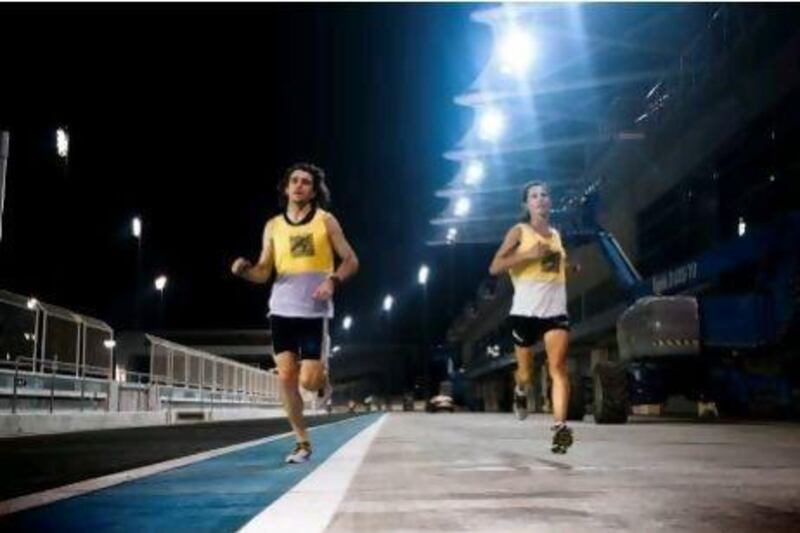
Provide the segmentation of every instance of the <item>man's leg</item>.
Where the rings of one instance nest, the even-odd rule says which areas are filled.
[[[281,385],[282,399],[287,416],[296,436],[297,442],[308,442],[308,435],[306,426],[303,416],[303,402],[299,392],[298,385],[300,370],[295,354],[291,352],[282,352],[275,357],[276,364]]]
[[[312,393],[313,399],[312,405],[315,410],[321,407],[328,400],[332,390],[328,381],[328,371],[327,364],[329,339],[328,328],[328,320],[324,318],[305,321],[301,344],[303,352],[302,360],[300,366],[299,384],[305,390]]]
[[[299,384],[305,389],[312,392],[317,392],[325,385],[327,378],[326,370],[321,360],[307,359],[300,362]]]

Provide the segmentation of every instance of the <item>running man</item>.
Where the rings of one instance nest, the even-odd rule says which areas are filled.
[[[554,419],[552,449],[553,453],[565,453],[573,441],[572,431],[566,424],[570,388],[567,366],[567,355],[569,340],[569,320],[567,314],[566,279],[566,255],[559,232],[549,225],[551,203],[548,186],[541,182],[530,182],[524,187],[522,199],[524,210],[522,220],[508,231],[489,268],[490,273],[495,276],[508,271],[514,287],[514,294],[509,318],[517,362],[517,370],[515,374],[514,409],[519,420],[526,418],[528,411],[527,400],[533,381],[533,345],[543,338],[552,384],[552,402]]]
[[[323,209],[329,202],[329,192],[322,169],[307,163],[298,163],[288,168],[278,186],[279,201],[284,212],[268,221],[264,227],[261,253],[257,263],[253,264],[245,258],[237,258],[231,268],[233,274],[256,284],[265,284],[275,270],[276,275],[269,302],[270,312],[269,316],[276,364],[281,385],[283,404],[297,440],[294,450],[286,457],[286,463],[303,463],[310,459],[312,448],[303,414],[303,403],[299,387],[322,396],[321,406],[328,402],[332,391],[328,378],[325,359],[328,342],[328,322],[333,316],[333,296],[340,285],[358,271],[359,262],[335,217]],[[334,269],[334,251],[340,260],[338,268]]]

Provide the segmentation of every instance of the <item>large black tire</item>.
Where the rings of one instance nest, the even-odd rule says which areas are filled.
[[[593,375],[594,417],[597,424],[621,424],[627,422],[629,408],[627,374],[624,366],[619,364],[604,362],[600,362],[595,365]]]
[[[570,374],[570,397],[568,406],[567,419],[571,421],[582,421],[586,413],[586,398],[584,389],[582,376],[577,372]]]

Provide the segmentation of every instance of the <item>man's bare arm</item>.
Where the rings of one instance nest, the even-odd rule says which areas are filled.
[[[334,275],[341,281],[348,279],[357,273],[359,268],[359,261],[355,252],[347,240],[339,223],[333,215],[326,217],[325,222],[330,240],[335,252],[341,261]]]
[[[265,226],[262,238],[262,249],[257,263],[254,265],[244,258],[238,258],[233,264],[231,268],[233,274],[253,283],[260,284],[266,283],[271,277],[274,267],[274,257],[272,239],[272,223],[270,220]]]
[[[314,293],[314,299],[325,300],[330,299],[338,285],[340,283],[356,274],[359,268],[359,261],[354,251],[345,237],[340,225],[333,215],[328,215],[324,220],[329,239],[336,254],[340,259],[340,263],[333,275],[321,283]]]

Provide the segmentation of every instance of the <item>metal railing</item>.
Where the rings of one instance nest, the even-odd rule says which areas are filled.
[[[173,402],[177,399],[219,401],[225,399],[231,402],[280,404],[279,380],[275,374],[212,354],[177,344],[167,340],[148,334],[146,338],[150,344],[150,372],[147,379],[149,383],[170,388]]]
[[[183,346],[152,335],[145,335],[149,345],[149,372],[143,373],[120,369],[114,376],[113,365],[114,333],[111,327],[102,321],[60,307],[7,291],[0,290],[0,407],[7,406],[13,414],[21,410],[53,412],[59,410],[153,411],[179,404],[214,408],[220,405],[243,406],[272,406],[280,404],[279,380],[275,374],[209,353]]]
[[[91,377],[102,369],[82,367],[73,363],[59,361],[56,357],[53,361],[36,362],[33,358],[21,356],[11,361],[0,361],[0,390],[9,400],[11,414],[18,413],[20,400],[25,397],[33,406],[25,411],[45,411],[52,413],[59,409],[59,402],[66,403],[71,410],[110,410],[111,380]],[[79,378],[75,373],[80,372]]]
[[[66,368],[71,368],[75,377],[89,376],[108,379],[112,378],[112,349],[109,344],[114,339],[113,329],[103,321],[8,291],[0,290],[0,358],[10,361],[12,355],[29,354],[32,372],[44,372],[49,363],[57,360],[61,362],[59,373],[64,373]]]

